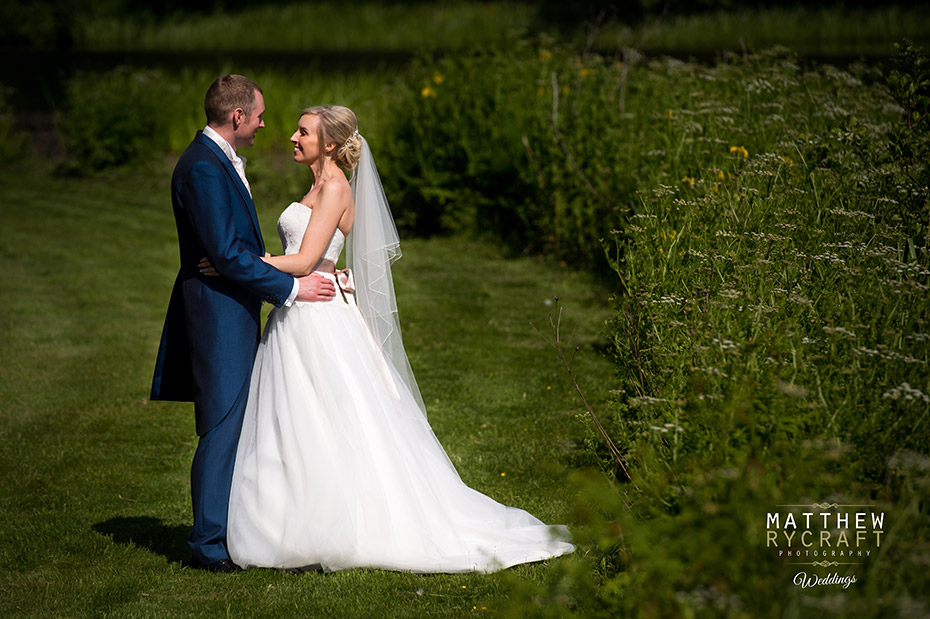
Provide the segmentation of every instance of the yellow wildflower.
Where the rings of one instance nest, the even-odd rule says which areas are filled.
[[[421,91],[421,98],[436,98],[437,94],[435,90],[431,86],[427,85]]]
[[[746,148],[741,146],[730,146],[729,152],[732,153],[741,154],[744,158],[748,157],[748,152]]]
[[[570,93],[570,88],[566,85],[561,88],[561,91],[563,95],[566,95]]]
[[[547,61],[551,60],[553,56],[551,52],[547,50],[544,50],[539,53],[539,58],[543,61]]]
[[[793,161],[790,157],[783,157],[782,160],[787,166],[792,166],[794,162]]]
[[[687,177],[687,176],[682,178],[682,182],[686,183],[690,183],[689,184],[692,189],[694,187],[696,182],[696,178],[694,177]]]
[[[725,176],[723,171],[722,170],[717,172],[717,178],[721,180],[725,180]]]
[[[440,73],[439,72],[435,72],[433,78],[433,82],[438,85],[442,84],[444,80],[444,76]]]
[[[670,238],[673,239],[676,237],[676,230],[673,229],[670,234]]]
[[[668,109],[668,117],[669,119],[673,118],[673,111],[672,109]]]
[[[591,70],[587,68],[583,68],[579,70],[579,75],[582,79],[583,78],[587,77],[592,74]]]

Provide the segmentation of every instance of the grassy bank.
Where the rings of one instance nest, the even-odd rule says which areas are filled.
[[[0,273],[0,484],[0,562],[0,614],[6,617],[93,616],[458,616],[467,611],[501,608],[511,586],[506,578],[467,575],[430,577],[367,571],[296,576],[261,570],[230,578],[182,569],[189,523],[188,470],[195,443],[190,405],[147,402],[150,376],[164,311],[177,263],[175,234],[166,187],[171,168],[151,164],[90,179],[55,178],[32,166],[7,167],[0,176],[5,202],[0,217],[4,269]],[[406,242],[395,272],[405,338],[435,430],[466,482],[502,501],[527,508],[548,521],[573,523],[572,494],[559,472],[584,458],[576,403],[550,349],[529,324],[546,324],[552,295],[561,295],[584,351],[577,362],[592,383],[609,384],[610,369],[594,351],[606,312],[604,293],[578,274],[543,261],[503,261],[495,247],[450,240]],[[272,236],[278,208],[254,179],[263,227]],[[513,570],[508,577],[542,583],[552,566],[536,565]]]

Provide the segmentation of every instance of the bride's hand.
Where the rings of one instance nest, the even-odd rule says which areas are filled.
[[[210,262],[208,258],[204,257],[198,264],[201,274],[208,276],[221,276],[214,268]]]

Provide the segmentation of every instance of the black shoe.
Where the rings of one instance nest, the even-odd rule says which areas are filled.
[[[193,569],[205,570],[206,571],[222,573],[233,573],[242,571],[242,569],[229,558],[209,563],[204,563],[192,560],[190,567]]]

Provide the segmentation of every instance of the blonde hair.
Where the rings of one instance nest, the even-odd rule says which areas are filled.
[[[241,108],[248,116],[252,113],[255,103],[255,92],[262,92],[261,88],[253,81],[246,77],[234,74],[221,76],[213,82],[206,93],[204,105],[208,125],[222,126],[227,122],[229,114],[237,108]]]
[[[347,171],[353,171],[358,163],[361,153],[362,139],[357,132],[357,118],[354,112],[347,107],[336,105],[322,105],[305,108],[301,113],[301,117],[308,114],[319,116],[321,121],[319,125],[319,141],[320,147],[325,153],[325,145],[332,142],[336,146],[331,155],[333,162],[341,168]]]

